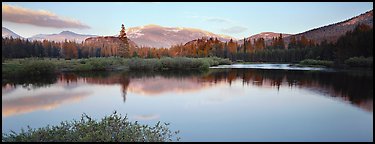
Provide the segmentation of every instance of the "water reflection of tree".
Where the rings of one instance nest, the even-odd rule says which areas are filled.
[[[26,75],[19,75],[11,77],[3,78],[2,81],[2,86],[4,87],[7,85],[9,85],[15,88],[19,85],[23,87],[29,89],[27,90],[40,88],[42,87],[46,87],[57,82],[57,76],[54,74],[47,74],[45,75],[28,76]]]
[[[94,72],[96,73],[90,72],[86,72],[88,73],[77,73],[84,79],[86,83],[97,84],[107,85],[120,84],[121,86],[121,90],[124,103],[126,102],[127,90],[130,83],[130,80],[128,76],[117,72]]]
[[[120,79],[121,84],[121,88],[123,95],[123,99],[124,103],[126,102],[127,90],[130,83],[130,79],[126,76],[121,76]]]
[[[72,73],[65,73],[60,75],[59,76],[59,80],[68,84],[69,85],[71,83],[77,83],[78,79],[78,76],[76,74]]]
[[[124,103],[126,102],[127,90],[130,83],[130,79],[125,75],[120,74],[122,73],[112,72],[87,72],[83,73],[77,73],[82,79],[83,77],[86,83],[96,84],[107,85],[120,84],[121,86],[121,90]]]

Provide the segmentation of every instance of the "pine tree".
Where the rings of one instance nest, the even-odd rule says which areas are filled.
[[[243,48],[245,54],[246,52],[246,48],[247,50],[246,43],[246,38],[244,38],[244,43]]]
[[[139,57],[138,53],[135,51],[134,50],[132,58],[133,57]]]
[[[290,43],[288,45],[288,49],[291,49],[296,48],[297,44],[297,42],[295,36],[292,36],[290,40]]]
[[[119,38],[120,39],[122,43],[120,43],[120,48],[119,46],[118,52],[120,57],[124,57],[126,58],[130,57],[130,46],[125,32],[125,28],[123,24],[122,25],[120,33]]]
[[[281,49],[285,49],[285,45],[281,32],[278,39],[278,48]]]

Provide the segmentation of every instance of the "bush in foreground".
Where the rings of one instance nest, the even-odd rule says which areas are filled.
[[[33,129],[29,127],[27,131],[21,130],[21,133],[18,134],[12,131],[11,134],[2,134],[2,141],[5,142],[159,142],[174,141],[174,137],[179,131],[172,132],[167,126],[170,124],[166,123],[162,123],[158,122],[155,126],[151,127],[147,125],[142,125],[137,122],[129,122],[127,116],[123,117],[115,112],[109,116],[104,117],[101,121],[96,121],[91,118],[85,114],[83,114],[80,120],[76,120],[69,122],[66,121],[57,126],[48,126],[41,128],[37,129]],[[179,136],[175,140],[179,142]]]
[[[349,65],[351,67],[371,67],[372,69],[373,65],[373,57],[370,57],[366,58],[362,56],[363,57],[353,57],[346,60],[345,61],[344,63],[347,65]]]

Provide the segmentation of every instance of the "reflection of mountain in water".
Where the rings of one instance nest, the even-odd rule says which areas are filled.
[[[68,91],[74,90],[81,85],[88,84],[113,85],[117,84],[121,85],[121,89],[125,103],[127,91],[148,96],[155,95],[161,95],[168,92],[175,93],[182,93],[202,90],[220,84],[226,84],[230,85],[235,81],[241,80],[244,87],[248,86],[267,87],[272,87],[278,90],[282,86],[295,87],[307,89],[329,96],[338,98],[345,101],[348,101],[357,106],[368,111],[373,111],[373,92],[372,85],[373,87],[372,73],[356,73],[334,72],[302,71],[270,70],[240,69],[215,69],[205,73],[199,72],[191,72],[175,71],[158,73],[154,72],[98,72],[72,73],[65,73],[52,78],[52,80],[43,80],[41,76],[39,81],[29,81],[27,80],[3,83],[3,90],[2,94],[12,93],[17,85],[32,85],[33,88],[36,89],[50,85],[57,85]],[[50,105],[53,103],[32,103],[26,107],[22,106],[25,98],[19,99],[12,99],[12,108],[20,112],[25,107],[27,112],[34,107],[41,107]],[[56,97],[36,96],[37,99],[41,98],[48,102],[50,98],[55,106],[63,103],[53,102],[60,97],[64,99],[68,97],[61,95],[56,95]],[[10,111],[7,111],[7,115],[12,115]],[[5,109],[8,107],[3,107],[3,115]],[[3,106],[4,104],[4,95],[3,97]]]

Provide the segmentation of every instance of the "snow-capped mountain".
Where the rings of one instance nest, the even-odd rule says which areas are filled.
[[[198,29],[191,28],[175,27],[165,27],[157,25],[145,25],[147,26],[143,26],[127,28],[126,31],[128,38],[135,42],[138,46],[161,47],[168,48],[173,45],[182,44],[184,44],[192,40],[204,37],[217,37],[219,40],[224,41],[228,41],[231,39],[236,39],[229,36],[221,35]]]
[[[62,31],[61,33],[57,34],[40,34],[33,36],[27,39],[33,40],[37,40],[42,41],[42,40],[57,41],[61,42],[66,40],[64,39],[67,39],[69,41],[75,41],[79,43],[80,43],[86,39],[87,38],[97,36],[95,35],[89,35],[79,34],[69,31]]]
[[[2,27],[2,37],[7,37],[20,38],[24,38],[22,37],[10,30],[4,27]]]

